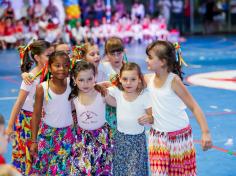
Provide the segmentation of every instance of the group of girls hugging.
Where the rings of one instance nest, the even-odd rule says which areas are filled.
[[[202,146],[203,150],[211,149],[212,143],[207,123],[202,110],[188,91],[182,81],[182,74],[180,62],[174,45],[167,41],[156,41],[148,45],[146,49],[147,57],[146,61],[149,70],[154,73],[143,75],[138,64],[126,61],[125,50],[122,40],[116,37],[110,37],[105,44],[105,59],[101,60],[99,49],[96,44],[87,42],[79,46],[75,46],[73,51],[65,44],[51,44],[43,40],[38,40],[21,48],[21,67],[23,80],[20,89],[18,97],[12,110],[6,133],[14,136],[12,159],[13,165],[24,175],[41,175],[106,176],[118,176],[179,175],[191,176],[196,175],[196,159],[191,127],[185,110],[187,106],[194,114],[202,130]],[[148,139],[145,132],[148,125]]]

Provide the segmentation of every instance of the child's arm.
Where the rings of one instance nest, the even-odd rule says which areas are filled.
[[[95,88],[100,94],[101,92],[101,94],[104,98],[106,103],[110,105],[111,106],[116,107],[116,101],[114,97],[110,95],[109,94],[109,93],[107,88],[102,86],[102,85],[97,84],[96,83]]]
[[[6,129],[6,134],[9,135],[13,132],[13,128],[16,118],[18,115],[26,99],[29,92],[28,92],[24,90],[20,89],[17,99],[12,109],[12,111],[10,117],[10,121],[9,119],[8,125]]]
[[[105,101],[107,104],[111,106],[116,107],[116,99],[112,96],[107,93],[105,97]]]
[[[31,74],[26,72],[25,72],[21,74],[21,76],[26,85],[28,85],[32,84],[33,80],[32,78],[33,78]]]
[[[1,165],[0,166],[0,175],[3,176],[11,175],[12,176],[22,176],[22,174],[21,173],[17,171],[18,170],[11,165],[7,164],[3,164]]]
[[[34,110],[32,116],[32,144],[30,148],[31,155],[34,156],[37,152],[37,137],[39,126],[40,121],[42,113],[42,109],[43,103],[44,93],[42,85],[38,85],[36,89],[35,101],[34,106]]]
[[[73,101],[74,100],[71,100],[71,104],[72,116],[73,121],[74,125],[77,125],[78,121],[77,123],[77,115],[75,105]]]
[[[96,84],[101,86],[107,88],[113,85],[111,83],[110,81],[102,81],[104,82],[100,82],[96,83]]]
[[[152,108],[151,107],[147,109],[146,110],[146,114],[139,118],[138,121],[140,125],[151,124],[153,124],[154,120],[152,114]]]
[[[196,118],[200,126],[202,133],[202,148],[203,150],[207,150],[211,148],[212,146],[212,141],[209,129],[208,128],[207,122],[205,117],[201,109],[198,104],[189,92],[181,80],[178,76],[175,76],[172,83],[172,88],[175,92],[182,100],[186,105],[192,112]]]

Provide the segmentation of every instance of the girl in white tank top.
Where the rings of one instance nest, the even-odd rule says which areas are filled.
[[[49,56],[48,67],[53,77],[46,82],[44,82],[37,87],[36,92],[34,110],[32,117],[32,143],[30,151],[33,158],[33,168],[31,174],[42,175],[69,175],[71,163],[70,156],[71,158],[72,145],[74,141],[73,124],[71,102],[68,100],[71,89],[70,89],[68,76],[70,64],[70,58],[65,52],[61,51],[56,51]],[[44,116],[42,119],[42,109],[44,109]]]
[[[73,151],[71,171],[70,175],[112,175],[112,150],[111,131],[110,126],[106,123],[105,116],[105,111],[106,103],[110,103],[111,105],[115,105],[115,101],[108,97],[106,100],[97,90],[98,86],[94,86],[95,84],[95,77],[96,71],[95,66],[91,63],[82,60],[76,62],[71,72],[71,82],[72,90],[70,95],[70,99],[72,99],[76,110],[77,118],[76,120],[77,126],[76,130],[77,134],[77,138],[75,143],[73,146]]]
[[[173,45],[172,43],[165,41],[156,41],[147,46],[146,50],[147,56],[147,61],[148,69],[155,72],[155,74],[145,76],[148,84],[148,89],[150,93],[154,119],[154,123],[150,131],[149,144],[149,150],[150,166],[152,175],[177,175],[196,175],[196,161],[195,150],[193,144],[192,133],[188,118],[185,110],[186,106],[191,110],[197,119],[202,131],[202,146],[203,150],[207,150],[211,148],[212,142],[206,119],[201,109],[184,85],[182,81],[182,77],[181,64],[184,62],[181,56],[180,48],[178,44]]]
[[[42,40],[38,40],[26,46],[20,46],[19,49],[21,60],[21,72],[28,72],[33,78],[32,84],[28,85],[23,81],[22,81],[18,96],[16,101],[13,107],[8,125],[6,131],[7,135],[11,135],[14,134],[14,139],[12,147],[12,164],[24,175],[29,175],[30,171],[31,171],[32,161],[29,155],[29,151],[31,143],[31,137],[32,133],[31,124],[33,108],[34,103],[35,99],[34,99],[36,88],[40,81],[39,77],[44,66],[47,62],[48,58],[50,43]],[[37,65],[31,71],[31,68],[34,62]]]

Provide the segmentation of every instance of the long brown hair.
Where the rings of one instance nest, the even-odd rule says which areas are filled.
[[[153,50],[156,56],[161,60],[165,60],[167,64],[168,69],[168,72],[172,72],[176,74],[183,80],[183,73],[181,67],[180,61],[177,57],[176,54],[176,50],[174,46],[171,42],[167,41],[155,41],[153,42],[147,46],[146,51],[146,53],[149,57],[150,55],[150,51]]]

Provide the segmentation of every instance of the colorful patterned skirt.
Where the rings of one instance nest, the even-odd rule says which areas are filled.
[[[116,132],[117,128],[117,124],[116,111],[116,107],[111,107],[113,106],[106,105],[106,120],[110,127],[111,127],[112,131],[112,136],[114,136]]]
[[[196,176],[196,157],[194,145],[193,146],[192,130],[190,126],[185,128],[177,131],[171,132],[160,132],[152,128],[151,128],[150,132],[149,141],[149,153],[151,174],[152,176],[167,175],[172,176],[170,175],[179,176]]]
[[[64,176],[69,175],[71,164],[72,146],[75,141],[73,127],[73,126],[66,127],[62,128],[54,128],[49,126],[43,122],[40,124],[40,128],[39,130],[37,139],[38,141],[38,156],[34,159],[33,164],[33,174],[44,175],[60,175]]]
[[[116,176],[148,176],[148,158],[146,140],[146,136],[144,132],[140,134],[134,135],[130,135],[122,133],[117,130],[114,139],[114,146],[113,167],[113,175]]]
[[[77,140],[75,144],[73,146],[73,154],[72,161],[71,174],[69,175],[78,176],[91,176],[89,175],[98,176],[104,176],[104,175],[108,176],[112,175],[112,148],[111,131],[109,125],[106,123],[104,126],[98,129],[94,130],[85,130],[78,127],[77,134]]]
[[[12,164],[24,175],[28,175],[31,169],[32,163],[32,162],[29,151],[30,151],[31,141],[31,137],[32,133],[31,130],[31,126],[32,112],[28,111],[22,109],[16,119],[14,127],[14,139],[12,142]]]

